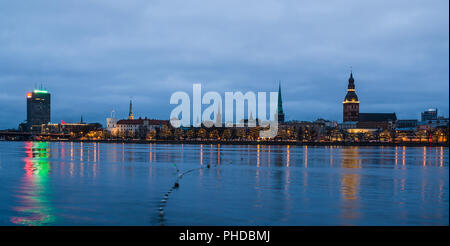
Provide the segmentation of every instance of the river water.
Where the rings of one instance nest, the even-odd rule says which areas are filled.
[[[449,225],[449,153],[447,147],[337,147],[245,145],[212,145],[128,144],[48,142],[0,142],[0,225]],[[179,185],[178,189],[173,187],[176,181]]]

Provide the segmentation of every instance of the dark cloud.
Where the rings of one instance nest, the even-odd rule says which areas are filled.
[[[129,97],[134,99],[136,115],[167,119],[173,106],[168,104],[171,93],[178,90],[192,90],[192,83],[201,82],[204,90],[227,91],[273,91],[277,89],[277,81],[282,79],[284,105],[287,119],[312,120],[321,117],[341,121],[341,103],[345,95],[349,66],[353,67],[362,112],[395,112],[402,118],[418,118],[421,111],[429,107],[438,107],[441,114],[448,116],[449,86],[449,62],[448,1],[348,1],[240,0],[217,1],[195,0],[62,1],[51,0],[33,1],[16,0],[0,3],[0,102],[3,106],[0,112],[0,128],[14,127],[26,117],[25,93],[41,82],[52,92],[52,120],[78,121],[82,113],[86,120],[103,122],[111,109],[115,109],[119,117],[126,117]]]

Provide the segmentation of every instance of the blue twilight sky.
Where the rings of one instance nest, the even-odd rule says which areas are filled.
[[[320,117],[342,121],[342,102],[345,95],[351,65],[353,69],[361,112],[396,112],[399,118],[419,118],[421,110],[437,106],[440,115],[449,116],[449,0],[344,1],[254,0],[111,0],[71,1],[49,0],[32,1],[18,0],[0,0],[0,123],[0,129],[15,127],[26,118],[26,93],[42,82],[52,94],[52,121],[76,122],[82,114],[86,121],[103,123],[111,110],[115,108],[118,118],[127,116],[129,98],[133,96],[135,116],[169,119],[170,112],[175,106],[169,104],[170,95],[177,90],[192,91],[192,83],[202,83],[203,91],[219,91],[222,95],[226,91],[277,91],[277,80],[282,80],[283,104],[287,120],[314,120]]]

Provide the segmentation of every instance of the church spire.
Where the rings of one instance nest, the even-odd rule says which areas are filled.
[[[353,90],[354,92],[355,88],[354,80],[352,72],[352,70],[350,76],[350,77],[348,81],[348,91],[352,91]]]
[[[128,118],[129,120],[133,120],[134,118],[132,108],[132,101],[130,98],[130,103],[129,114]]]
[[[358,101],[358,98],[355,91],[355,85],[353,75],[351,70],[350,76],[348,80],[348,87],[347,94],[345,100],[346,101]]]
[[[281,81],[279,82],[278,99],[278,105],[277,109],[278,121],[280,123],[284,123],[285,117],[283,110],[282,102],[281,87]]]
[[[215,126],[218,127],[222,127],[222,121],[221,108],[219,104],[218,106],[218,112],[216,116],[216,121]]]

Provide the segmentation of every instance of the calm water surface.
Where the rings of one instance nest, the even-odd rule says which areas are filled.
[[[0,142],[0,225],[449,225],[449,168],[448,147],[342,147],[199,145],[73,143],[65,142]],[[179,189],[171,189],[180,174],[184,174],[179,181]],[[160,202],[169,191],[167,203]]]

